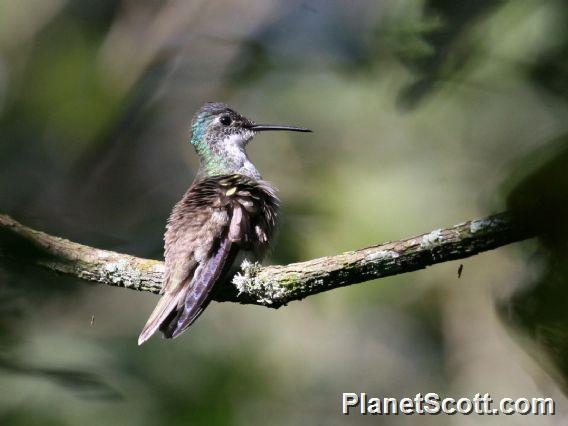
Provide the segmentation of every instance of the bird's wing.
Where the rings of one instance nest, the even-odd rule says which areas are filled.
[[[166,265],[163,295],[139,337],[139,345],[147,340],[156,330],[160,329],[166,337],[175,337],[185,330],[199,315],[210,301],[210,294],[216,282],[231,268],[239,249],[248,248],[250,231],[259,223],[264,224],[267,220],[272,223],[267,232],[270,232],[275,224],[275,214],[265,215],[267,209],[277,209],[277,200],[272,201],[263,209],[254,208],[254,196],[267,189],[246,181],[243,176],[236,175],[204,179],[194,184],[175,207],[169,220],[165,237],[165,249]],[[260,212],[263,220],[257,220]]]

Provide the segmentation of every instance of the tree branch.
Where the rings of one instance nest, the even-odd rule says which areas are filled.
[[[234,286],[227,286],[216,296],[215,300],[254,304],[277,308],[291,301],[300,300],[308,296],[333,289],[374,279],[422,269],[434,264],[464,258],[514,242],[533,237],[535,232],[515,226],[508,213],[465,222],[446,229],[438,229],[428,233],[394,242],[390,242],[340,254],[282,266],[261,266],[257,264],[243,264],[243,272],[233,278]],[[56,237],[28,228],[6,215],[0,215],[0,259],[33,265],[101,284],[157,293],[160,291],[164,266],[162,262],[94,248]]]

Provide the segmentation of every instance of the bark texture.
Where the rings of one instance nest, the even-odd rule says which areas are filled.
[[[335,255],[292,264],[261,267],[257,264],[243,263],[242,272],[233,278],[233,286],[227,286],[214,300],[253,304],[277,308],[291,301],[300,300],[308,296],[333,289],[374,279],[422,269],[434,264],[460,259],[534,236],[534,232],[516,226],[507,213],[464,222],[449,228],[437,229],[427,233],[393,242],[389,242]],[[160,291],[164,267],[163,262],[90,247],[32,229],[23,225],[6,215],[0,215],[0,259],[24,265],[33,265],[101,284],[157,293]]]

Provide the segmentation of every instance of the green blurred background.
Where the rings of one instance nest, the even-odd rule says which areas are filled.
[[[567,216],[568,118],[568,5],[565,1],[367,0],[352,2],[337,0],[133,1],[0,0],[0,211],[30,226],[86,244],[152,258],[162,258],[162,234],[168,213],[189,185],[198,164],[192,148],[186,143],[191,116],[204,101],[224,101],[253,120],[311,127],[316,132],[308,137],[278,133],[259,136],[249,147],[250,156],[266,178],[280,188],[284,215],[279,242],[268,262],[285,264],[417,234],[512,207],[526,226],[540,222],[546,237],[421,271],[325,293],[277,310],[231,304],[212,304],[193,329],[175,342],[154,339],[139,349],[136,338],[157,299],[153,295],[96,285],[5,262],[0,267],[0,423],[12,425],[158,425],[341,424],[346,423],[454,425],[566,424],[568,361]],[[488,392],[495,398],[550,396],[558,401],[556,417],[398,416],[375,418],[339,415],[341,391],[393,397],[433,392],[456,397]]]

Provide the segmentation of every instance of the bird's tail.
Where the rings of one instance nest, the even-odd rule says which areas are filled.
[[[175,315],[180,305],[183,305],[186,296],[187,286],[182,286],[180,291],[176,293],[166,293],[162,296],[143,329],[138,339],[138,345],[142,345],[146,341],[155,333],[168,318],[171,315]]]
[[[218,282],[230,269],[240,248],[233,244],[230,238],[222,238],[218,248],[210,258],[196,269],[189,282],[183,282],[175,293],[165,293],[160,300],[139,337],[138,344],[140,345],[147,340],[159,329],[163,332],[165,338],[175,338],[188,328],[200,315],[210,302],[212,292]]]

